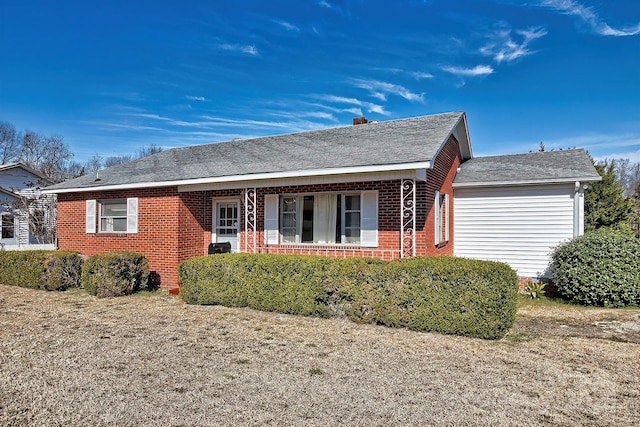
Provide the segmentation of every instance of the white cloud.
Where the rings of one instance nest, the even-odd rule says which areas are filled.
[[[319,2],[318,1],[318,5],[322,7],[331,9],[333,6],[328,2],[324,0],[323,0]]]
[[[487,65],[479,65],[473,68],[466,68],[454,66],[448,66],[442,67],[442,70],[455,75],[462,76],[470,77],[486,75],[492,74],[494,71],[492,67]]]
[[[328,102],[343,104],[353,105],[364,108],[369,112],[371,112],[383,115],[387,115],[391,114],[384,110],[383,106],[376,104],[359,100],[355,98],[350,98],[342,97],[331,95],[319,95],[318,98]],[[362,115],[360,110],[360,115]]]
[[[636,25],[625,28],[615,29],[605,22],[603,22],[593,9],[573,0],[542,0],[539,5],[551,8],[563,14],[579,17],[578,18],[593,29],[598,34],[606,36],[632,36],[640,34],[640,22]]]
[[[298,32],[300,31],[299,27],[296,26],[290,23],[283,21],[276,21],[277,23],[288,31],[293,31]]]
[[[481,53],[488,56],[492,56],[496,62],[500,63],[504,61],[509,62],[513,61],[523,56],[533,53],[528,47],[531,42],[546,35],[547,31],[542,28],[530,28],[526,30],[517,30],[515,33],[521,37],[520,41],[514,41],[511,30],[503,30],[497,31],[489,37],[493,40],[479,50]]]
[[[435,77],[430,73],[424,72],[423,72],[412,72],[411,75],[418,80],[425,79],[430,79]]]
[[[224,50],[239,52],[253,56],[257,56],[258,54],[258,50],[252,45],[243,45],[227,44],[223,44],[219,46]]]
[[[202,96],[194,96],[188,95],[184,98],[195,101],[199,101],[203,102],[206,101],[206,98]]]
[[[390,83],[373,80],[355,79],[351,83],[356,87],[368,90],[372,96],[383,101],[386,101],[386,95],[390,94],[400,96],[410,101],[419,102],[424,102],[423,95],[414,93],[402,86]]]

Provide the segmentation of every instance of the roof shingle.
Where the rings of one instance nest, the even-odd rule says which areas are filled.
[[[139,183],[183,181],[204,178],[240,176],[244,175],[379,165],[390,165],[430,161],[459,123],[465,116],[463,112],[453,112],[419,117],[289,134],[176,148],[100,171],[99,177],[85,175],[47,188],[47,190],[83,189]]]
[[[582,148],[565,150],[538,152],[510,155],[479,157],[471,159],[463,163],[454,180],[454,187],[509,184],[525,184],[551,182],[583,181],[587,182],[600,180],[600,176],[594,167],[590,157]]]

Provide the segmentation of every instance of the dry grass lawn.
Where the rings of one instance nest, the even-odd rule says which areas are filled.
[[[639,425],[640,310],[602,310],[540,304],[525,304],[519,311],[517,323],[506,339],[491,341],[354,324],[342,319],[317,319],[211,306],[186,306],[177,297],[154,295],[101,300],[78,291],[61,293],[38,291],[0,285],[0,426],[198,426],[221,425],[569,425]]]

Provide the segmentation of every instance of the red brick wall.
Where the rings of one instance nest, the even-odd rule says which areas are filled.
[[[240,210],[241,248],[246,248],[246,242],[243,189],[178,193],[176,186],[166,188],[79,193],[58,195],[58,242],[60,249],[76,250],[87,256],[115,250],[130,250],[145,254],[149,260],[151,270],[158,274],[162,287],[171,288],[178,287],[177,266],[183,260],[196,256],[205,255],[212,236],[212,204],[214,198],[236,198],[242,200]],[[258,188],[256,200],[256,253],[302,253],[338,257],[361,256],[388,259],[399,258],[401,249],[400,234],[400,180]],[[266,194],[288,194],[359,191],[378,190],[378,248],[338,247],[315,245],[288,245],[268,246],[264,244],[264,199]],[[416,255],[453,255],[453,201],[452,182],[460,162],[460,155],[457,141],[452,137],[445,145],[427,175],[427,182],[417,182],[416,195]],[[114,233],[85,234],[85,199],[119,199],[138,196],[138,234]],[[450,241],[436,246],[434,242],[434,211],[433,207],[435,191],[449,195],[449,213]]]
[[[77,250],[87,256],[118,250],[128,250],[142,253],[149,259],[150,269],[158,275],[162,286],[170,288],[178,286],[176,270],[179,251],[180,208],[182,204],[176,188],[147,189],[63,194],[58,194],[58,221],[57,228],[59,249]],[[129,198],[127,197],[138,197],[138,234],[114,233],[104,233],[86,234],[85,229],[85,201],[90,199],[101,200]],[[97,219],[99,206],[95,212]]]
[[[453,214],[454,205],[452,184],[457,170],[461,162],[461,156],[457,140],[452,135],[440,152],[433,164],[431,169],[427,170],[427,181],[419,183],[417,201],[417,239],[416,255],[421,256],[444,255],[453,255],[453,238],[454,234],[453,225],[454,221]],[[436,246],[434,232],[435,214],[434,203],[436,191],[449,195],[449,242],[443,242]]]

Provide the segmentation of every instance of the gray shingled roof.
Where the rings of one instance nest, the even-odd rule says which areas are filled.
[[[600,177],[587,153],[582,149],[537,152],[522,154],[480,157],[471,159],[463,163],[454,180],[454,187],[509,184],[582,181],[587,182],[600,180]]]
[[[297,133],[177,148],[166,151],[125,164],[115,166],[99,172],[99,182],[94,175],[87,175],[48,187],[47,190],[83,189],[139,183],[168,182],[218,177],[364,166],[401,164],[430,161],[463,118],[464,112],[454,112],[396,120]],[[464,134],[465,144],[469,143]]]

